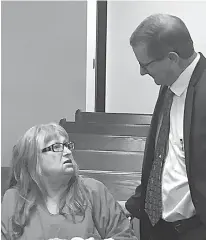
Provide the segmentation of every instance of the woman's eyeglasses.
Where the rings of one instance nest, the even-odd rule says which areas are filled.
[[[64,143],[58,143],[52,144],[52,145],[47,147],[42,150],[42,152],[52,151],[55,152],[63,152],[64,148],[65,147],[66,147],[70,150],[73,150],[74,148],[74,142],[66,142]]]

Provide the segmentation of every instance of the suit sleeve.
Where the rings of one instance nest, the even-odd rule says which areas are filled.
[[[191,126],[191,130],[189,138],[189,144],[185,143],[186,157],[190,156],[189,157],[190,171],[189,180],[192,191],[191,192],[192,197],[195,208],[197,213],[202,221],[206,228],[206,210],[205,206],[206,200],[206,93],[206,68],[204,73],[198,82],[195,88],[192,113]],[[189,104],[187,111],[190,106]]]
[[[130,197],[125,204],[126,209],[130,212],[132,216],[138,218],[139,220],[140,216],[140,206],[141,190],[141,185],[137,186],[137,187],[135,191],[135,194]]]

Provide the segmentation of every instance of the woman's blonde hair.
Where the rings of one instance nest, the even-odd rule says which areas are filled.
[[[45,191],[41,176],[41,173],[38,161],[41,156],[40,141],[47,143],[51,140],[63,136],[68,142],[69,138],[67,132],[59,125],[55,123],[50,123],[46,124],[37,125],[29,129],[18,141],[13,149],[11,173],[9,188],[16,188],[18,192],[15,212],[12,217],[10,235],[12,239],[20,238],[24,231],[24,227],[29,223],[31,212],[37,207],[37,198],[45,198]],[[59,213],[67,217],[67,214],[71,214],[73,220],[75,223],[75,215],[77,214],[83,216],[82,221],[85,216],[85,211],[88,205],[87,190],[84,185],[81,178],[79,176],[79,171],[78,166],[74,160],[73,166],[74,172],[69,182],[68,187],[61,197]]]

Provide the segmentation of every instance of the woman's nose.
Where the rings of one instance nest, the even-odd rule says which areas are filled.
[[[65,154],[69,154],[69,156],[72,152],[68,147],[64,146],[63,154],[64,153]]]

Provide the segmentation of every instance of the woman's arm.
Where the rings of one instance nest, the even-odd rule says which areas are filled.
[[[115,240],[136,240],[137,238],[134,234],[130,222],[121,206],[120,205],[114,198],[110,192],[108,190],[104,184],[98,181],[94,180],[92,187],[93,209],[93,220],[98,231],[102,238],[102,239],[106,239],[111,238]]]

